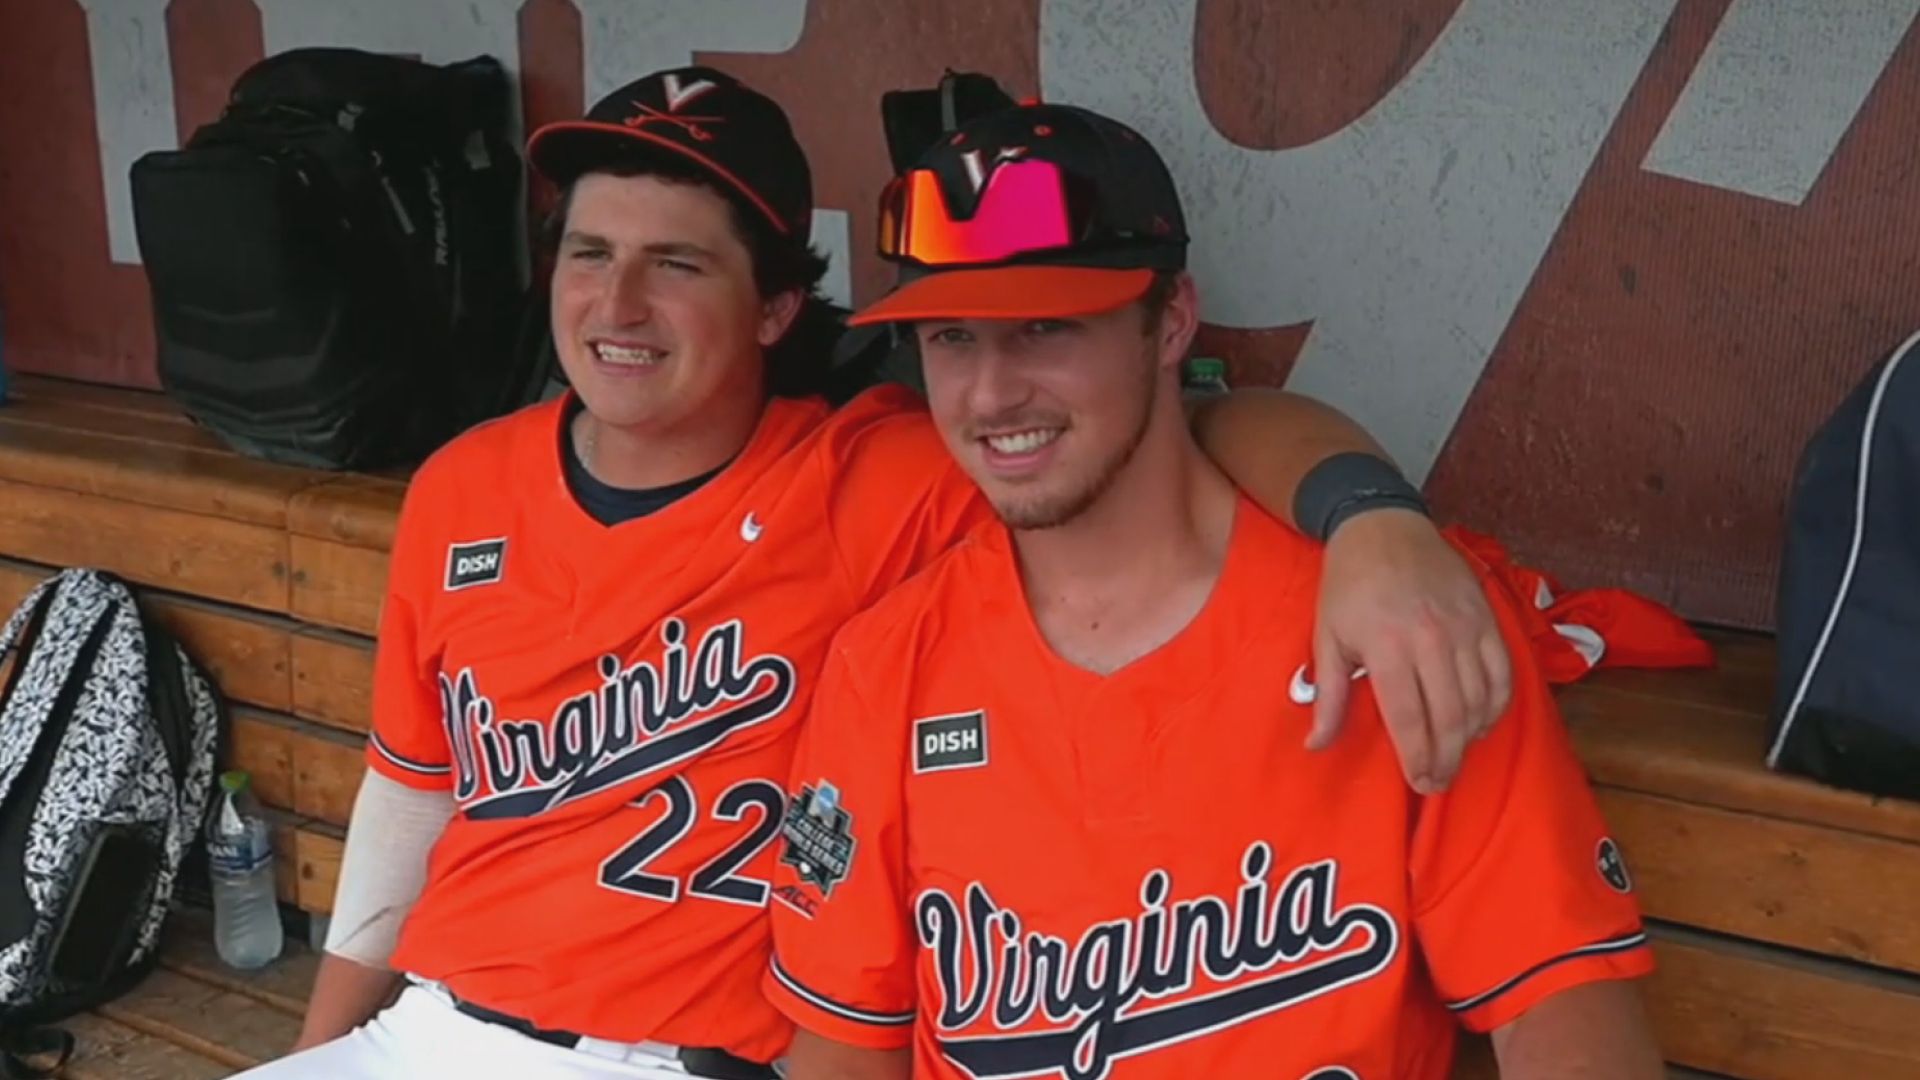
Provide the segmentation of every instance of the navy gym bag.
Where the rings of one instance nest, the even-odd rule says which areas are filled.
[[[1913,687],[1920,670],[1920,355],[1920,334],[1916,334],[1875,367],[1809,442],[1800,460],[1791,492],[1777,612],[1780,656],[1767,765],[1861,792],[1920,799],[1920,695]]]

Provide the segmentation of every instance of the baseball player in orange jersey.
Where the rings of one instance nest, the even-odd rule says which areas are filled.
[[[831,633],[990,514],[910,393],[880,387],[833,412],[765,358],[820,272],[802,242],[812,201],[806,162],[776,105],[717,71],[697,67],[652,75],[607,97],[585,119],[537,131],[528,158],[566,191],[553,290],[554,338],[573,391],[476,429],[449,444],[416,472],[399,521],[378,643],[368,775],[355,810],[328,947],[298,1054],[256,1071],[263,1078],[768,1076],[792,1029],[758,989],[771,947],[765,915],[793,745]],[[1332,549],[1349,549],[1360,582],[1404,578],[1393,591],[1463,614],[1437,637],[1446,666],[1482,658],[1477,618],[1434,582],[1465,566],[1449,554],[1441,575],[1404,573],[1430,560],[1432,527],[1411,513],[1376,511],[1340,527]],[[1345,645],[1366,662],[1379,626],[1405,620],[1378,604]],[[1308,458],[1365,446],[1364,436],[1336,424]],[[1281,403],[1279,418],[1310,424],[1319,414]],[[1321,608],[1335,609],[1362,589],[1331,590]]]
[[[1037,105],[981,118],[932,150],[886,194],[882,253],[906,266],[906,284],[855,319],[915,324],[935,423],[999,514],[836,636],[802,739],[773,887],[776,955],[764,982],[771,999],[803,1028],[789,1059],[792,1079],[945,1078],[1425,1080],[1449,1075],[1458,1025],[1492,1033],[1504,1076],[1637,1078],[1661,1075],[1632,980],[1652,967],[1629,879],[1510,609],[1499,620],[1517,661],[1513,705],[1443,794],[1423,797],[1406,787],[1364,681],[1346,740],[1319,756],[1300,745],[1315,691],[1308,667],[1323,551],[1248,503],[1197,449],[1180,417],[1175,370],[1198,324],[1179,201],[1164,164],[1145,140],[1119,123],[1073,107]]]

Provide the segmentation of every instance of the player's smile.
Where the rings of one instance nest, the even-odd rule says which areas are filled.
[[[660,367],[671,355],[667,350],[647,344],[610,338],[589,338],[588,345],[596,361],[596,370],[610,377],[623,378],[649,374]]]
[[[1058,453],[1058,441],[1070,426],[1063,421],[1027,421],[1016,427],[1002,427],[993,431],[976,435],[974,441],[979,448],[987,470],[999,479],[1013,481],[1032,477],[1042,472]]]

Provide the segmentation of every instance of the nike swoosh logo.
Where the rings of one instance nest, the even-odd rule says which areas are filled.
[[[761,536],[763,532],[763,526],[756,521],[754,513],[749,512],[743,520],[740,527],[740,535],[743,540],[749,543],[756,542]]]
[[[1295,704],[1304,706],[1313,704],[1317,697],[1317,687],[1307,679],[1307,665],[1301,665],[1296,669],[1289,686],[1289,698]]]
[[[1308,667],[1303,664],[1297,668],[1289,684],[1289,699],[1295,704],[1305,706],[1313,704],[1317,698],[1317,685],[1307,678]],[[1367,674],[1366,668],[1360,667],[1355,669],[1350,678],[1356,681]]]

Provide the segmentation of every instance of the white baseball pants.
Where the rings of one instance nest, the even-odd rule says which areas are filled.
[[[391,1007],[348,1035],[302,1053],[264,1064],[239,1075],[244,1080],[491,1080],[685,1080],[689,1075],[676,1058],[675,1048],[657,1043],[624,1044],[590,1040],[573,1049],[552,1045],[456,1011],[450,1001],[425,986],[409,985]]]

